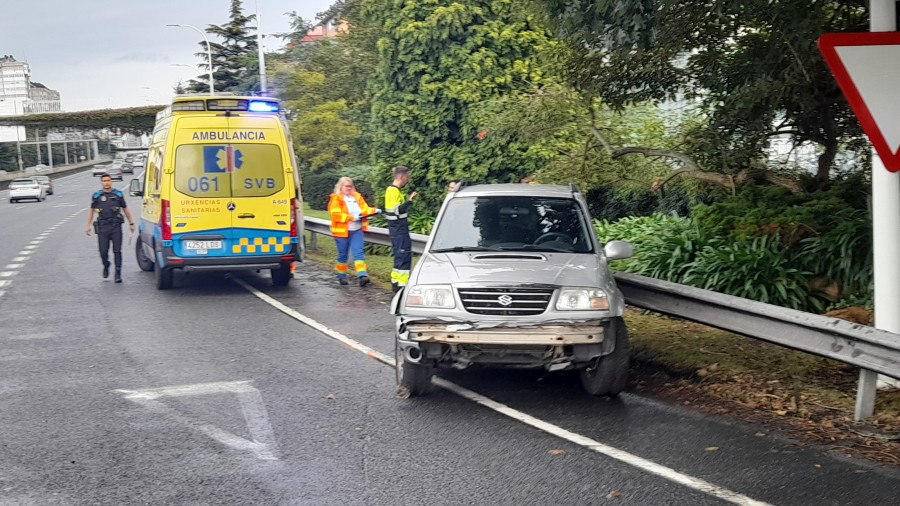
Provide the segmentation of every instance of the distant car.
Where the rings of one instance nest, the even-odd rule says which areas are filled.
[[[10,203],[14,203],[24,199],[33,199],[39,202],[46,198],[46,188],[33,178],[19,178],[10,182],[9,187],[10,194],[9,199]]]
[[[105,165],[95,165],[92,169],[92,173],[93,177],[100,176],[106,173],[109,167]]]
[[[123,169],[120,167],[109,167],[106,172],[113,180],[123,181]]]
[[[135,165],[136,162],[126,162],[121,164],[121,169],[123,173],[133,174],[134,173]]]
[[[32,178],[45,187],[46,193],[48,195],[53,195],[54,189],[52,181],[48,176],[35,176]]]

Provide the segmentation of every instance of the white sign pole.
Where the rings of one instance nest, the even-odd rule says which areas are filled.
[[[873,148],[872,179],[872,187],[873,226],[875,327],[900,334],[900,172],[889,172]],[[873,415],[877,377],[879,386],[889,386],[896,381],[867,370],[861,370],[858,389],[855,413],[855,419],[859,420]],[[870,0],[870,32],[888,32],[896,30],[896,0]]]

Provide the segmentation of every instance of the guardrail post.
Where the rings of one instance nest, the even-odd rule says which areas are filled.
[[[873,415],[878,375],[877,373],[866,369],[860,369],[854,417],[854,421],[859,421]]]
[[[309,245],[310,249],[315,250],[317,250],[317,240],[318,234],[314,232],[310,232],[310,240]]]

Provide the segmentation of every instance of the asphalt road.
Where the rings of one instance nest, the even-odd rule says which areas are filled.
[[[891,504],[900,489],[900,472],[802,446],[750,424],[726,422],[626,393],[613,400],[585,396],[573,374],[485,370],[444,373],[434,396],[402,400],[396,398],[392,360],[393,318],[386,312],[391,293],[372,287],[338,286],[328,271],[304,264],[287,288],[272,288],[267,272],[177,276],[174,290],[156,291],[151,273],[140,272],[134,260],[133,242],[125,241],[124,284],[101,279],[95,237],[84,236],[89,196],[100,184],[89,172],[57,179],[56,194],[41,203],[8,204],[6,191],[0,198],[0,505],[245,504],[410,504]],[[138,199],[128,199],[135,213]]]

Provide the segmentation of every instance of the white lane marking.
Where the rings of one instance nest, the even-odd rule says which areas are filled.
[[[18,263],[12,263],[5,266],[6,269],[18,269],[22,267],[23,267],[24,264]]]
[[[25,246],[25,250],[32,250],[37,248],[39,246],[32,244],[30,244]]]
[[[24,250],[17,253],[20,255],[29,255],[33,253],[33,251],[29,250]]]
[[[12,282],[9,280],[0,280],[0,288],[6,287],[10,286]]]
[[[14,276],[19,273],[17,272],[19,271],[0,271],[0,277],[10,277]]]
[[[19,257],[15,257],[11,260],[14,262],[23,262],[27,260],[28,258],[29,257],[20,256]]]
[[[241,451],[252,452],[259,460],[278,460],[275,441],[274,432],[269,422],[267,411],[260,392],[249,384],[249,381],[235,381],[231,382],[218,382],[136,390],[119,389],[114,391],[124,394],[126,399],[137,403],[153,411],[165,414],[185,425],[195,429],[225,445]],[[200,420],[179,413],[174,409],[159,401],[160,398],[215,394],[232,393],[237,396],[252,439],[248,440]]]
[[[35,245],[40,245],[42,242],[42,240],[33,240],[28,244]]]
[[[769,503],[762,502],[686,474],[572,432],[550,423],[541,420],[438,377],[432,378],[436,385],[520,422],[583,447],[679,484],[738,505],[747,506],[769,506]],[[342,343],[388,365],[396,367],[394,358],[374,350],[294,310],[238,278],[231,278],[238,284],[259,298],[288,315]]]

